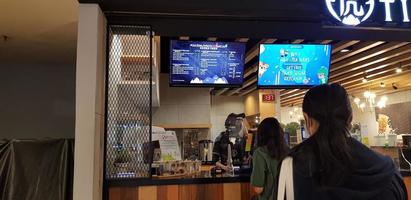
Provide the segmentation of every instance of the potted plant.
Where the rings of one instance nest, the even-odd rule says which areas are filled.
[[[299,131],[301,127],[300,127],[299,123],[293,122],[291,122],[285,126],[285,132],[289,134],[290,138],[290,147],[294,147],[295,146],[301,142],[302,142],[302,136],[298,134],[298,129]]]
[[[285,132],[288,132],[290,134],[297,134],[297,130],[301,129],[300,128],[300,125],[296,122],[292,122],[288,124],[285,127]]]

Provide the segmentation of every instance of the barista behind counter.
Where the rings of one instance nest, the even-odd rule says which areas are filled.
[[[213,149],[213,162],[216,166],[215,170],[221,169],[226,172],[231,172],[235,169],[233,167],[241,169],[241,172],[249,172],[250,164],[250,155],[246,153],[246,150],[245,150],[248,131],[244,123],[245,114],[236,114],[232,113],[226,118],[225,125],[226,131],[220,133],[220,135],[216,138]]]

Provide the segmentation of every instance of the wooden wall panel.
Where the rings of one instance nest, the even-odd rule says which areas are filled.
[[[139,188],[133,187],[113,187],[115,188],[110,188],[109,193],[109,199],[112,200],[139,200],[138,189]]]
[[[212,199],[219,200],[224,200],[224,195],[223,184],[202,184],[204,185],[199,185],[199,199],[202,200]]]
[[[180,185],[179,188],[179,200],[197,200],[197,185]]]
[[[175,200],[179,199],[179,186],[177,185],[166,185],[164,186],[158,186],[157,189],[157,199],[168,200]]]
[[[149,186],[135,187],[113,187],[109,189],[109,200],[250,200],[255,193],[251,191],[249,183],[227,183],[223,184],[202,184],[180,185]]]
[[[256,195],[256,194],[252,188],[251,187],[250,183],[241,183],[241,200],[248,200],[252,199],[252,197]]]
[[[241,198],[242,193],[240,192],[241,190],[241,184],[235,183],[225,183],[227,184],[223,184],[224,192],[224,200],[240,200]]]
[[[139,187],[138,190],[138,199],[135,200],[157,200],[157,186],[147,186],[145,187]],[[127,199],[121,199],[124,200],[129,200]]]
[[[411,200],[411,177],[404,177],[404,182],[407,188],[408,198],[408,200]]]

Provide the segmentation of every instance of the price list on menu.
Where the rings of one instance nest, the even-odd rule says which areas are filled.
[[[197,77],[202,79],[215,77],[224,78],[228,80],[233,80],[242,79],[243,73],[243,53],[235,49],[231,49],[230,45],[226,44],[213,44],[201,42],[193,43],[182,45],[180,44],[178,48],[173,48],[171,56],[171,70],[172,75],[186,75],[190,77]]]

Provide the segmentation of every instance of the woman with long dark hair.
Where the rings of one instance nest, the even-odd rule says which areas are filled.
[[[304,98],[303,107],[306,129],[311,137],[291,151],[290,155],[293,159],[294,200],[321,199],[345,199],[350,200],[359,199],[363,200],[370,199],[381,199],[398,200],[407,199],[407,193],[402,178],[390,157],[383,156],[373,151],[354,139],[350,137],[349,130],[351,126],[352,116],[352,110],[346,90],[341,86],[337,84],[321,85],[308,90]]]
[[[258,128],[257,135],[257,147],[253,154],[253,169],[251,177],[251,184],[254,188],[255,192],[259,195],[260,200],[272,199],[276,195],[276,191],[277,186],[276,182],[278,173],[277,174],[277,169],[278,165],[281,160],[288,152],[288,148],[285,143],[284,134],[279,122],[274,118],[265,118],[260,124]]]

